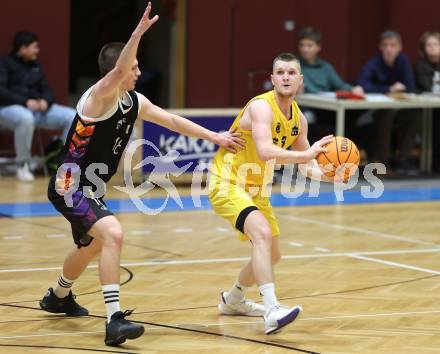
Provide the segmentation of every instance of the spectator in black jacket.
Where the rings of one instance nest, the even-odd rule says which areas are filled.
[[[439,89],[438,85],[433,85],[434,81],[438,80],[436,76],[440,77],[440,32],[426,32],[421,35],[419,46],[420,56],[415,68],[417,88],[421,91],[426,92],[438,91]]]
[[[427,32],[422,34],[419,43],[419,52],[420,56],[418,61],[415,66],[416,82],[418,90],[422,92],[432,92],[436,94],[440,94],[440,85],[439,81],[440,77],[440,32]],[[432,150],[433,156],[433,164],[432,168],[434,172],[440,171],[440,139],[439,135],[440,129],[440,110],[436,108],[433,112],[433,128],[431,133],[433,137],[433,146]]]
[[[75,110],[70,107],[55,104],[53,94],[44,75],[41,65],[37,60],[39,51],[38,38],[33,32],[17,32],[13,44],[13,49],[10,55],[0,59],[0,126],[14,131],[14,135],[17,165],[17,179],[24,181],[33,181],[34,177],[29,167],[29,162],[31,158],[31,149],[33,133],[35,127],[46,129],[63,129],[63,139],[65,139],[75,115]]]

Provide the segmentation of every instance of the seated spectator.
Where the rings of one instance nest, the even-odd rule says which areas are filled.
[[[415,142],[420,118],[418,110],[377,110],[373,112],[375,128],[376,143],[373,155],[373,159],[383,163],[389,167],[395,167],[402,172],[414,173],[418,170],[409,163],[410,154]],[[359,79],[359,84],[368,93],[382,93],[386,94],[390,93],[411,92],[415,92],[415,82],[409,58],[401,52],[402,48],[402,42],[400,34],[394,31],[384,31],[380,36],[380,54],[369,60],[362,70]],[[402,133],[397,144],[396,158],[392,159],[391,150],[392,129],[395,119],[397,124],[401,128],[397,131]]]
[[[440,32],[426,32],[422,34],[419,43],[419,50],[420,56],[415,68],[417,89],[422,92],[433,92],[437,93],[438,87],[433,86],[435,75],[440,76]],[[436,109],[433,113],[434,117],[433,122],[433,164],[432,169],[436,172],[440,171],[440,140],[438,132],[440,131],[440,110]]]
[[[32,32],[18,32],[15,36],[11,54],[0,60],[0,126],[14,131],[14,138],[17,166],[17,178],[22,181],[31,181],[35,178],[30,170],[29,163],[31,159],[31,152],[32,140],[35,127],[47,129],[63,129],[63,138],[66,138],[71,124],[76,114],[74,109],[56,104],[51,90],[45,78],[41,65],[37,59],[39,51],[38,37]]]
[[[426,32],[422,34],[419,43],[419,49],[420,57],[415,67],[416,80],[417,88],[423,92],[433,92],[433,80],[436,75],[440,76],[440,32]]]
[[[319,57],[319,53],[321,50],[321,40],[322,36],[319,31],[311,27],[305,27],[299,31],[299,49],[301,68],[304,79],[304,92],[309,93],[313,93],[328,92],[340,90],[348,90],[358,95],[363,95],[363,90],[361,86],[353,86],[343,81],[336,72],[331,64]]]
[[[304,77],[304,87],[303,89],[305,93],[312,93],[331,92],[339,90],[347,90],[359,95],[363,95],[363,89],[359,86],[353,86],[348,83],[343,81],[330,63],[318,57],[322,47],[322,36],[320,32],[314,28],[310,27],[305,27],[299,31],[299,40],[298,45],[299,57],[302,73]],[[314,128],[309,130],[311,141],[318,140],[320,136],[323,136],[334,132],[334,113],[322,110],[310,109],[304,106],[303,112],[309,124],[315,124]]]

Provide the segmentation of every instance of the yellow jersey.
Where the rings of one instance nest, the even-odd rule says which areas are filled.
[[[254,186],[262,186],[272,182],[274,170],[274,163],[266,162],[261,160],[258,155],[256,145],[253,139],[251,130],[245,130],[240,127],[240,120],[249,104],[254,100],[263,99],[272,107],[273,117],[271,128],[273,143],[281,148],[288,149],[296,139],[300,132],[300,109],[295,101],[292,102],[291,109],[292,115],[291,119],[287,119],[280,109],[276,101],[274,91],[270,91],[252,98],[240,112],[231,126],[231,129],[237,128],[237,132],[243,133],[241,138],[245,140],[245,148],[239,151],[235,154],[231,153],[224,148],[220,148],[215,155],[212,164],[211,173],[216,176],[224,180],[228,180],[234,184],[239,184],[247,187]]]

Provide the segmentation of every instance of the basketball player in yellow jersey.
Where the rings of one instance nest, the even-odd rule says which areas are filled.
[[[321,152],[327,151],[323,146],[330,142],[333,136],[327,136],[310,146],[307,137],[307,122],[294,100],[295,95],[303,81],[298,60],[291,53],[283,53],[275,58],[271,78],[274,90],[255,97],[244,107],[232,124],[232,128],[238,130],[246,141],[245,148],[234,155],[221,148],[216,153],[212,166],[209,190],[209,198],[216,213],[225,218],[237,229],[241,240],[250,240],[252,245],[252,258],[241,271],[236,282],[229,291],[222,293],[219,308],[221,314],[255,316],[264,316],[266,334],[273,334],[286,325],[294,321],[302,310],[300,306],[289,307],[279,304],[275,292],[272,266],[281,259],[278,242],[279,228],[268,197],[264,192],[263,186],[272,182],[274,164],[304,164],[302,170],[307,175],[322,176],[322,180],[331,181],[324,176],[318,166],[315,157]],[[264,306],[244,298],[246,289],[256,283],[259,287]]]

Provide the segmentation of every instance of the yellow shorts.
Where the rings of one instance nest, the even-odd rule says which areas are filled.
[[[265,217],[269,223],[274,237],[280,234],[278,223],[274,215],[273,210],[268,197],[262,197],[258,192],[254,197],[246,189],[219,178],[211,178],[209,189],[209,199],[213,208],[216,213],[226,219],[231,223],[232,227],[238,230],[238,238],[243,241],[249,241],[249,237],[242,232],[245,218],[248,214],[246,212],[258,209]]]

